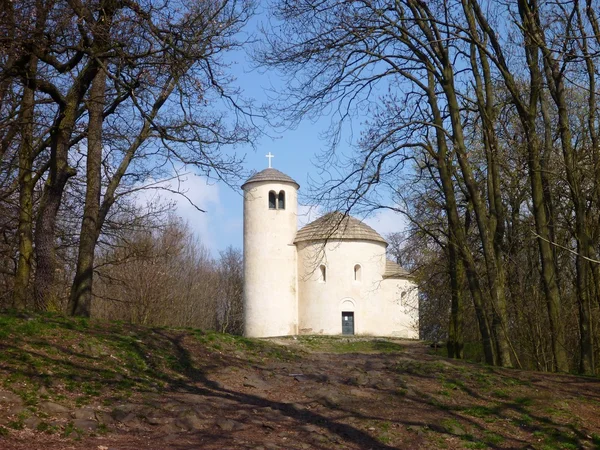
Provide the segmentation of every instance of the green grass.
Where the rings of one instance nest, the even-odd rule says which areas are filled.
[[[581,447],[579,442],[575,433],[559,429],[555,427],[547,427],[534,431],[533,435],[537,440],[542,442],[542,449],[547,450],[575,450]]]
[[[405,403],[409,400],[418,400],[429,408],[434,407],[440,420],[429,428],[425,438],[440,448],[459,442],[465,448],[501,447],[512,439],[511,430],[520,429],[535,441],[535,448],[556,449],[581,448],[583,444],[600,449],[600,433],[584,435],[576,431],[586,427],[582,418],[573,419],[571,409],[566,401],[535,393],[526,373],[478,365],[409,357],[399,343],[390,339],[335,336],[301,336],[281,346],[270,340],[253,339],[200,330],[134,326],[122,323],[67,318],[54,314],[0,314],[0,387],[20,395],[26,409],[21,415],[0,426],[0,437],[21,429],[31,415],[39,418],[38,432],[55,433],[77,439],[84,435],[71,424],[57,426],[51,424],[50,417],[40,412],[42,401],[57,402],[71,408],[89,404],[110,406],[119,402],[136,401],[141,396],[159,394],[183,383],[196,383],[200,378],[222,369],[242,372],[255,363],[278,361],[298,361],[306,355],[306,350],[330,353],[385,353],[385,370],[392,369],[396,390],[386,400]],[[373,438],[384,444],[395,444],[398,439],[397,425],[380,415],[381,420],[372,420]],[[366,359],[359,355],[352,355],[352,359]],[[344,383],[352,383],[355,377],[349,377]]]
[[[446,430],[446,432],[450,434],[459,436],[466,435],[466,431],[464,426],[457,420],[453,418],[449,419],[446,419],[441,422],[442,427]]]
[[[503,442],[505,441],[504,437],[494,432],[486,431],[484,433],[484,441],[489,445],[497,446]]]
[[[38,314],[25,314],[14,312],[0,313],[0,361],[5,371],[0,378],[0,386],[21,396],[27,406],[34,406],[41,400],[72,402],[77,407],[107,396],[114,398],[127,398],[137,391],[159,391],[174,380],[181,380],[200,368],[193,354],[184,355],[180,352],[186,346],[176,340],[183,337],[195,339],[209,349],[225,356],[238,355],[239,360],[249,363],[267,359],[285,361],[297,360],[302,351],[271,342],[193,329],[177,329],[155,328],[128,325],[120,322],[99,322],[91,320],[65,317],[54,313]]]
[[[464,444],[465,448],[472,449],[484,449],[488,448],[488,445],[486,443],[478,441],[472,441]]]
[[[282,345],[278,345],[270,342],[256,339],[249,339],[241,336],[219,333],[211,331],[205,331],[194,329],[190,329],[194,337],[200,342],[217,351],[232,352],[236,351],[241,352],[247,357],[259,359],[273,359],[283,361],[289,361],[298,359],[299,355],[298,351]]]
[[[464,359],[467,361],[482,363],[484,362],[484,357],[483,348],[480,342],[465,342],[463,347],[463,351]],[[429,352],[431,354],[444,357],[448,357],[447,347],[443,345],[436,348],[431,348]]]
[[[455,379],[450,379],[449,381],[443,373],[440,377],[442,388],[443,395],[451,396],[452,391],[468,391],[467,387],[462,381]]]
[[[526,414],[522,414],[519,419],[517,419],[514,421],[517,426],[531,426],[534,422],[534,421],[530,415]]]
[[[68,422],[65,426],[62,435],[62,437],[72,437],[76,439],[80,439],[82,435],[83,434],[81,430],[74,426],[73,422]]]
[[[494,408],[492,408],[485,406],[475,406],[467,408],[461,410],[467,415],[488,420],[495,420],[497,413]]]
[[[510,396],[509,392],[505,389],[496,389],[491,392],[491,395],[497,398],[502,399],[508,399],[511,397]]]
[[[0,314],[0,332],[4,338],[0,343],[0,358],[6,373],[0,378],[2,386],[20,395],[26,406],[34,406],[41,400],[66,400],[70,397],[78,406],[90,403],[95,398],[108,394],[121,395],[135,387],[145,390],[152,390],[154,386],[161,385],[158,381],[175,375],[173,371],[177,358],[169,359],[174,354],[173,345],[168,338],[155,335],[152,329],[96,322],[83,319],[73,319],[51,314],[41,314],[24,316],[11,312]],[[66,398],[62,390],[73,394]]]
[[[521,406],[531,406],[533,403],[533,399],[532,399],[528,397],[518,397],[514,399],[514,403]]]
[[[312,350],[316,350],[333,353],[397,353],[403,350],[402,346],[395,342],[389,340],[378,338],[371,338],[332,336],[299,336],[297,339],[300,344]]]

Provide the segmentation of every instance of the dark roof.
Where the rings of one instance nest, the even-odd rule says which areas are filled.
[[[411,274],[399,265],[396,263],[386,258],[386,264],[385,271],[382,278],[410,278]]]
[[[263,170],[252,175],[242,186],[241,186],[243,190],[245,186],[250,183],[257,182],[270,181],[291,183],[295,185],[298,190],[299,184],[289,176],[276,169],[272,168],[268,168]]]
[[[305,241],[318,240],[338,239],[351,240],[364,240],[381,242],[387,244],[387,242],[373,229],[356,218],[337,212],[333,212],[325,215],[301,228],[297,233],[294,243]]]

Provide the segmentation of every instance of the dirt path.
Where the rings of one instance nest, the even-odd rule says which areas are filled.
[[[231,352],[207,352],[204,346],[184,337],[180,345],[180,359],[186,375],[173,381],[161,392],[136,392],[123,403],[90,405],[77,409],[62,410],[51,405],[42,405],[46,419],[70,420],[81,437],[62,437],[25,428],[0,439],[0,449],[95,449],[99,450],[168,449],[369,449],[466,448],[600,448],[600,384],[597,379],[502,370],[451,361],[427,354],[428,348],[420,342],[402,341],[402,352],[366,353],[332,353],[304,346],[300,356],[251,360]],[[292,340],[284,340],[292,349],[301,346]],[[0,403],[7,412],[10,402]]]

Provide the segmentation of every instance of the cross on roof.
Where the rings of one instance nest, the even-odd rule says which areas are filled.
[[[269,160],[269,166],[267,167],[272,168],[272,164],[271,160],[276,156],[272,154],[271,153],[271,152],[264,156],[267,157]]]

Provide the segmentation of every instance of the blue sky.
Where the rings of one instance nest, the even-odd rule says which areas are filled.
[[[179,196],[161,192],[161,199],[176,203],[176,213],[185,220],[203,244],[211,250],[215,256],[229,245],[239,248],[243,246],[243,198],[240,189],[233,189],[222,183],[218,183],[190,173],[185,178],[181,186],[190,200],[207,212],[203,213],[194,208],[187,200]],[[250,146],[236,148],[237,153],[245,156],[244,169],[259,171],[269,166],[265,155],[270,152],[275,155],[272,162],[272,166],[292,177],[301,185],[300,196],[306,191],[309,179],[318,179],[319,171],[315,165],[316,157],[328,144],[321,137],[331,122],[331,117],[323,116],[316,120],[304,120],[295,129],[280,131],[264,129],[270,136],[263,136],[255,142],[256,151]],[[269,95],[268,90],[272,87],[281,88],[283,81],[273,72],[266,73],[253,70],[249,57],[241,52],[232,55],[231,70],[236,78],[235,84],[241,89],[244,97],[254,99],[258,105],[268,102]],[[381,234],[399,231],[398,224],[405,222],[397,215],[388,211],[364,219],[368,224]],[[299,226],[317,218],[322,211],[318,205],[299,205]],[[251,33],[256,31],[258,23],[265,20],[264,12],[255,17],[246,30]],[[349,133],[342,141],[340,151],[349,152]]]

